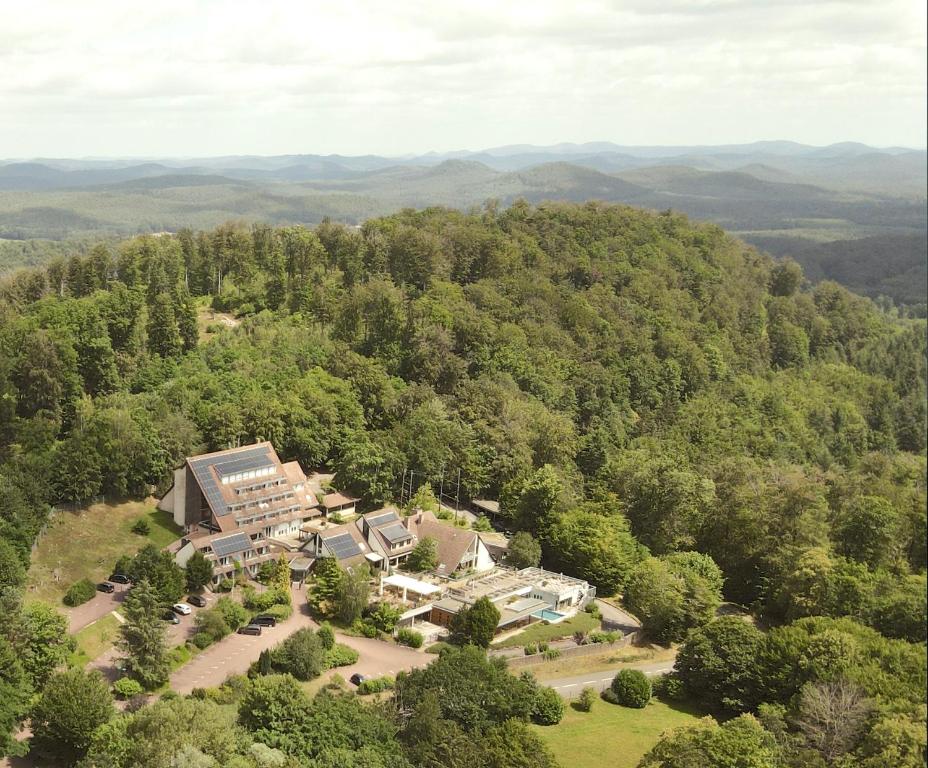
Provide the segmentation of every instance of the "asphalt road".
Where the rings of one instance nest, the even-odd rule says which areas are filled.
[[[129,589],[129,585],[116,585],[116,592],[109,594],[99,592],[90,600],[77,607],[65,609],[64,612],[68,619],[69,625],[69,632],[74,633],[96,621],[119,607],[124,600]]]
[[[257,660],[261,652],[278,644],[294,632],[305,627],[316,629],[318,625],[309,615],[303,591],[293,590],[294,612],[290,618],[273,628],[265,628],[260,636],[233,634],[195,656],[191,661],[174,672],[169,680],[171,688],[181,694],[190,693],[194,688],[219,686],[229,675],[246,673],[252,663]],[[337,641],[353,648],[359,652],[359,660],[354,665],[338,668],[334,671],[346,678],[356,672],[371,676],[395,675],[398,671],[426,665],[436,657],[409,648],[378,640],[337,634]],[[192,617],[185,617],[184,623]]]
[[[578,695],[585,687],[592,687],[598,692],[605,690],[611,683],[617,672],[623,669],[637,669],[649,676],[656,676],[670,672],[673,668],[674,663],[672,659],[664,661],[623,665],[609,671],[589,672],[581,675],[545,681],[542,683],[557,691],[563,698],[572,698]]]

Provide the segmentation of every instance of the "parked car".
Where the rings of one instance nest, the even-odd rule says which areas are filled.
[[[173,624],[180,624],[180,619],[177,615],[173,610],[169,610],[162,614],[162,619],[169,622]]]
[[[366,680],[368,676],[358,673],[356,673],[350,676],[350,682],[355,685],[358,686]]]
[[[250,623],[264,627],[275,627],[277,623],[277,619],[273,616],[266,614],[259,614],[252,619]]]
[[[107,582],[102,582],[96,585],[97,590],[104,593],[113,593],[115,590],[115,585],[111,583]]]
[[[189,595],[187,602],[194,606],[202,608],[206,606],[208,601],[203,597],[199,595]]]
[[[192,610],[191,606],[186,603],[182,603],[173,604],[172,609],[174,612],[185,616],[191,614]]]
[[[260,636],[262,633],[262,626],[255,624],[249,624],[238,629],[238,634],[249,635],[253,635]]]
[[[127,575],[118,573],[115,573],[109,576],[109,581],[118,584],[127,585],[131,583],[131,579]]]

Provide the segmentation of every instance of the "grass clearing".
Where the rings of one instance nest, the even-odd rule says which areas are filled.
[[[106,578],[110,574],[114,563],[123,554],[133,554],[146,544],[152,543],[160,548],[175,540],[182,533],[174,524],[169,514],[156,509],[154,500],[94,504],[76,512],[60,511],[50,520],[47,530],[39,538],[28,573],[27,597],[58,605],[70,585],[84,577],[96,582]],[[131,528],[141,518],[147,519],[150,525],[150,532],[146,537],[132,533]]]
[[[668,705],[655,699],[643,709],[626,708],[597,699],[590,713],[580,712],[568,706],[561,722],[555,726],[532,726],[536,733],[544,740],[563,768],[599,768],[606,762],[613,768],[634,768],[643,756],[658,740],[661,734],[669,730],[694,723],[703,713],[679,704]]]
[[[70,666],[82,667],[100,656],[113,645],[117,637],[120,623],[111,612],[110,613],[82,629],[74,635],[77,646],[68,661]]]
[[[601,622],[591,614],[581,610],[576,615],[555,624],[547,624],[541,621],[531,625],[521,632],[492,644],[492,648],[502,648],[517,647],[532,643],[547,642],[558,639],[572,637],[575,632],[579,631],[588,632],[598,630]]]

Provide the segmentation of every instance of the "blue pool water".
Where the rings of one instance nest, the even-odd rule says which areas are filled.
[[[555,623],[565,618],[565,614],[549,609],[544,609],[532,615],[542,620],[546,620],[550,622]]]

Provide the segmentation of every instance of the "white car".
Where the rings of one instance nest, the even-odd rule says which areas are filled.
[[[177,603],[172,606],[172,610],[177,613],[181,615],[187,615],[191,614],[192,610],[191,606],[186,603]]]

